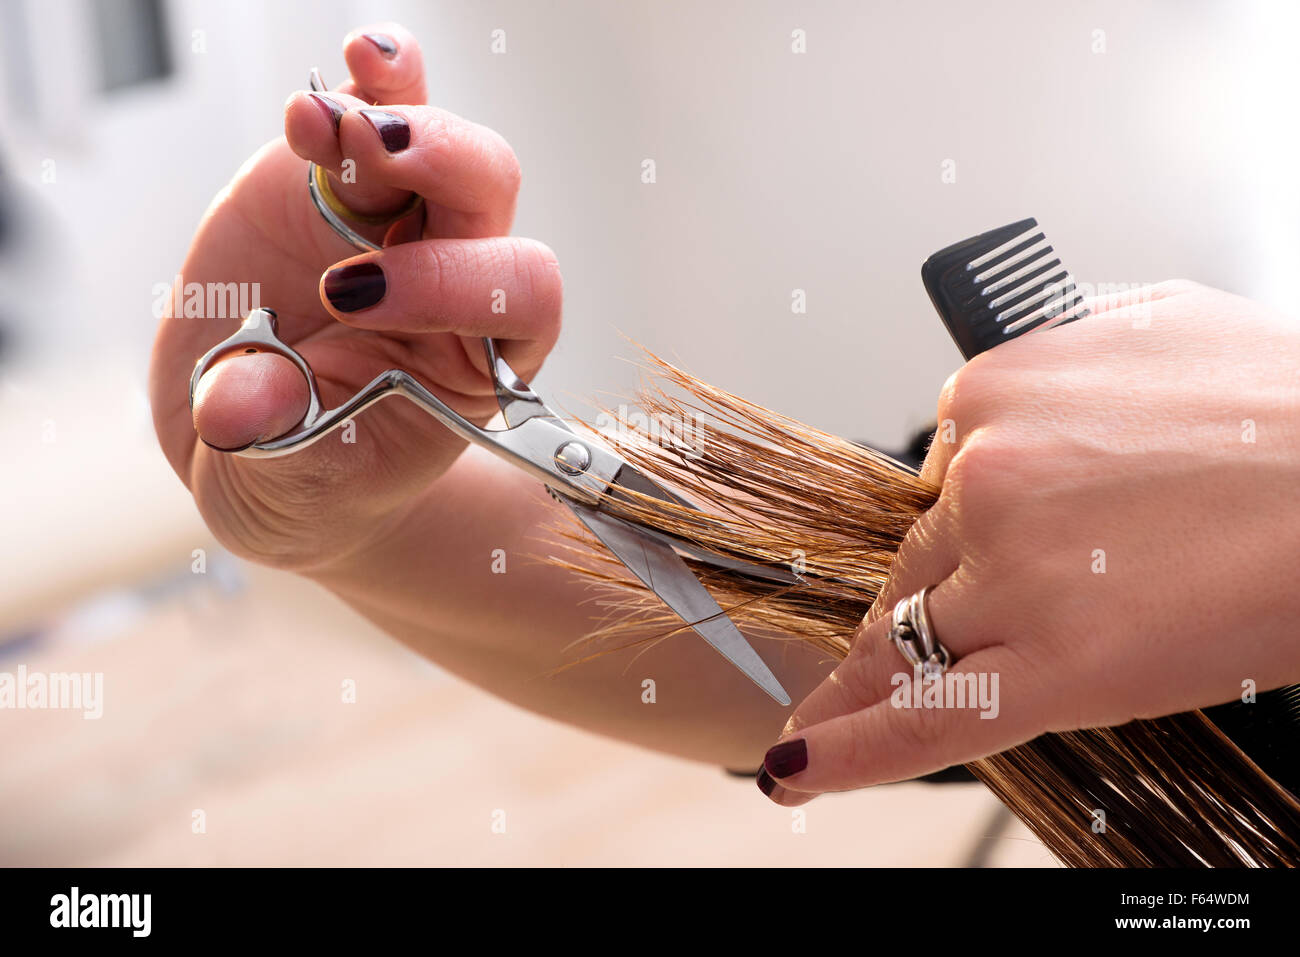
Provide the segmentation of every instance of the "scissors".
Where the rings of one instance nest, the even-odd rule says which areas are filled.
[[[631,499],[640,494],[694,510],[694,505],[659,485],[618,452],[588,436],[576,433],[511,369],[490,338],[482,339],[505,429],[482,429],[456,412],[407,372],[396,368],[382,373],[340,406],[324,411],[313,371],[304,358],[278,337],[276,313],[261,307],[251,312],[234,334],[216,345],[199,359],[190,378],[190,409],[201,377],[221,359],[231,354],[266,351],[289,359],[305,377],[310,395],[304,419],[288,434],[232,452],[247,457],[278,457],[303,449],[379,401],[394,394],[408,399],[458,436],[493,453],[542,481],[554,499],[563,504],[645,585],[702,638],[778,703],[787,707],[792,701],[776,677],[683,560],[682,553],[715,567],[781,584],[799,584],[800,577],[780,567],[757,565],[716,555],[669,535],[612,515],[605,509],[611,499]],[[382,248],[351,229],[340,215],[324,174],[315,163],[309,164],[308,185],[311,198],[325,220],[342,238],[363,251]],[[327,89],[313,68],[310,86],[319,92]]]

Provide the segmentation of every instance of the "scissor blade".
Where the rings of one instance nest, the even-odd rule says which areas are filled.
[[[777,566],[762,566],[714,554],[690,544],[648,529],[640,529],[644,533],[669,545],[679,552],[684,552],[697,559],[715,567],[733,571],[763,580],[790,585],[802,584],[802,577]],[[694,504],[664,488],[631,464],[624,464],[613,478],[612,486],[631,490],[667,502],[673,503],[695,510]]]
[[[640,534],[634,527],[605,515],[592,507],[565,501],[575,514],[624,565],[713,647],[778,703],[788,707],[792,700],[765,663],[683,561],[668,545]]]
[[[694,509],[694,504],[668,490],[654,481],[634,466],[629,463],[621,467],[615,477],[612,484],[618,487],[629,489],[642,494],[668,502]]]
[[[691,543],[636,523],[601,512],[606,521],[623,524],[639,534],[656,540],[668,546],[680,555],[691,558],[716,568],[775,584],[788,585],[802,584],[804,579],[780,566],[756,564],[723,556]]]

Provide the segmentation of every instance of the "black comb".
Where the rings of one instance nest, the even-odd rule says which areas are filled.
[[[1032,217],[979,235],[950,246],[932,255],[922,266],[922,278],[930,298],[964,357],[968,360],[1002,342],[1035,329],[1063,324],[1089,314],[1074,282]]]
[[[1059,326],[1090,314],[1072,279],[1032,217],[951,245],[933,255],[922,265],[922,279],[934,305],[966,360],[1033,329]],[[1267,774],[1296,796],[1300,793],[1300,684],[1259,693],[1253,703],[1237,701],[1202,709],[1203,713]]]

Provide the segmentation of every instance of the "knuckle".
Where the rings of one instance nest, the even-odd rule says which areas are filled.
[[[962,539],[971,559],[977,553],[985,559],[1000,562],[1024,554],[1026,523],[1031,520],[1025,505],[1025,490],[1033,487],[1037,479],[1031,472],[1033,452],[988,434],[986,429],[980,431],[956,453],[945,476],[942,494],[951,504],[952,531]]]
[[[414,149],[410,151],[421,164],[434,169],[444,168],[455,161],[458,150],[458,138],[454,123],[448,117],[435,111],[425,121]]]
[[[455,144],[448,149],[460,153],[460,159],[448,155],[448,161],[456,161],[484,173],[465,178],[466,200],[468,207],[483,210],[501,202],[502,195],[513,202],[522,184],[522,170],[516,154],[504,137],[488,128],[464,120],[457,122],[451,136]]]
[[[983,505],[996,496],[989,494],[1006,482],[1016,467],[1020,454],[990,436],[986,430],[981,430],[969,438],[954,455],[948,467],[944,482],[946,492],[957,494],[965,505]]]
[[[938,403],[938,414],[940,422],[950,419],[968,426],[972,419],[977,419],[997,396],[999,389],[996,375],[991,374],[992,356],[988,353],[983,353],[968,362],[948,377],[940,392]]]
[[[1206,287],[1194,281],[1180,278],[1160,282],[1151,287],[1151,299],[1166,299],[1206,291]]]
[[[455,248],[452,244],[432,243],[423,245],[424,254],[412,257],[411,267],[413,271],[414,284],[421,292],[421,296],[433,297],[438,295],[445,277],[452,274],[454,267]]]
[[[494,131],[488,131],[495,145],[497,160],[496,166],[498,178],[504,191],[512,198],[519,193],[522,182],[522,169],[516,154],[507,141],[499,134]]]
[[[937,406],[938,417],[941,423],[948,419],[955,419],[958,408],[959,396],[964,397],[964,383],[963,374],[965,367],[963,366],[948,377],[940,391]]]
[[[839,701],[835,703],[840,707],[864,708],[877,700],[881,689],[873,686],[877,683],[877,675],[890,669],[883,666],[876,647],[868,647],[865,641],[859,641],[835,671],[834,687]],[[888,675],[881,679],[887,684]]]
[[[548,246],[535,240],[513,239],[510,244],[512,249],[512,268],[521,293],[527,296],[539,321],[547,325],[558,324],[563,295],[563,282],[557,256]]]
[[[869,771],[878,765],[882,743],[876,735],[855,733],[846,737],[841,744],[842,752],[839,758],[845,768],[858,772]]]
[[[534,284],[535,278],[527,241],[519,238],[510,237],[493,244],[493,254],[497,261],[500,276],[507,278],[514,284],[516,295],[530,302],[535,292]]]
[[[917,708],[901,709],[890,707],[888,714],[886,732],[894,749],[904,751],[914,755],[930,755],[943,750],[948,734],[948,711],[938,708]]]

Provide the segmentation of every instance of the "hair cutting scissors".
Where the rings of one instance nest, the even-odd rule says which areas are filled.
[[[659,485],[617,452],[592,437],[578,434],[546,405],[510,367],[488,337],[483,343],[505,429],[483,429],[464,418],[403,369],[383,372],[336,409],[323,410],[313,371],[304,358],[277,337],[276,314],[268,308],[252,311],[235,334],[216,345],[198,360],[190,380],[191,408],[200,378],[223,357],[239,352],[262,351],[278,354],[294,363],[306,379],[309,393],[308,409],[300,423],[285,435],[231,453],[251,457],[273,457],[289,454],[307,446],[387,396],[398,395],[410,400],[458,436],[482,447],[538,478],[629,570],[700,636],[777,702],[789,706],[790,698],[769,668],[687,565],[679,552],[718,567],[781,584],[797,584],[800,578],[780,567],[756,565],[715,555],[668,535],[611,515],[603,507],[610,499],[637,493],[691,509],[695,506]],[[310,163],[307,185],[314,203],[330,226],[355,247],[369,252],[382,248],[351,229],[339,214],[321,170]],[[317,71],[312,71],[312,89],[325,90]]]

